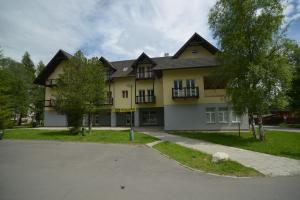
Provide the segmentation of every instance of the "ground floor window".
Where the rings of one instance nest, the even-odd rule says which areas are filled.
[[[240,123],[241,121],[241,117],[238,115],[233,111],[232,110],[231,121],[234,123]]]
[[[156,125],[157,123],[157,115],[156,111],[142,111],[142,124],[145,125]]]
[[[209,123],[215,123],[216,121],[215,117],[216,109],[217,108],[206,108],[206,122]]]
[[[218,107],[218,122],[221,123],[228,123],[229,119],[227,118],[229,118],[228,115],[228,108],[224,107],[220,107],[219,109]]]

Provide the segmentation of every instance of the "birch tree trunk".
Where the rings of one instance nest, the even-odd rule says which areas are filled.
[[[258,118],[259,132],[259,139],[262,141],[266,140],[265,139],[265,130],[264,132],[263,124],[262,115],[259,115]]]
[[[254,117],[252,112],[250,115],[250,123],[252,134],[254,139],[257,139],[257,136],[256,131]]]

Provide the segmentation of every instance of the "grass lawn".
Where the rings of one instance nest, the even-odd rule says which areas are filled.
[[[247,132],[242,132],[239,138],[238,133],[228,132],[224,133],[218,132],[183,132],[175,131],[168,133],[186,137],[202,140],[224,145],[236,147],[264,153],[292,158],[300,160],[300,133],[287,132],[277,131],[266,131],[266,140],[262,142],[257,140],[253,140],[251,133]]]
[[[240,176],[244,177],[249,176],[263,176],[261,173],[252,168],[246,167],[234,161],[227,161],[216,163],[211,162],[212,156],[205,153],[181,146],[173,143],[167,142],[163,142],[154,146],[154,148],[173,159],[183,164],[192,168],[207,172],[223,175]]]
[[[129,130],[123,131],[101,130],[94,130],[89,134],[85,136],[79,135],[74,135],[70,134],[67,130],[50,130],[28,129],[9,129],[11,130],[6,130],[4,135],[4,139],[18,139],[41,140],[52,140],[67,141],[90,142],[114,143],[141,144],[149,143],[158,140],[155,138],[141,133],[135,132],[135,139],[133,143],[129,139]]]

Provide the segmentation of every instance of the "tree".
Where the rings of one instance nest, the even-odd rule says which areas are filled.
[[[300,48],[299,44],[295,44],[294,46],[293,44],[293,53],[291,57],[292,61],[293,62],[295,67],[294,72],[293,80],[292,81],[291,88],[288,94],[289,94],[290,100],[290,105],[291,107],[295,112],[298,117],[300,117]]]
[[[56,93],[55,100],[55,109],[59,112],[66,115],[68,124],[68,126],[71,126],[71,132],[78,133],[82,124],[84,114],[88,114],[89,118],[89,123],[90,131],[91,127],[91,117],[92,113],[100,109],[103,100],[104,78],[104,71],[103,66],[99,59],[96,57],[89,59],[85,58],[82,52],[78,51],[74,56],[64,63],[63,68],[63,73],[59,77],[57,81]]]
[[[44,109],[44,108],[45,88],[39,85],[34,85],[33,88],[33,107],[32,109],[34,113],[34,118],[37,123],[40,124],[43,119]],[[36,76],[42,72],[44,70],[45,66],[43,62],[41,61],[40,61],[37,66]]]
[[[9,101],[8,88],[8,84],[7,73],[3,66],[3,55],[1,49],[0,51],[0,93],[0,130],[3,130],[7,128],[11,125],[11,120],[10,120],[12,112],[11,114],[11,111]]]
[[[28,113],[30,102],[30,96],[29,92],[32,84],[32,79],[28,74],[27,70],[25,69],[24,65],[10,58],[6,58],[8,57],[2,59],[2,65],[6,75],[5,75],[7,82],[6,89],[10,99],[9,104],[10,102],[10,106],[13,110],[13,111],[15,118],[15,122],[17,121],[16,117],[19,116],[18,123],[20,126],[22,117]]]
[[[288,88],[291,77],[291,72],[287,56],[285,50],[285,39],[281,31],[281,27],[283,20],[283,8],[280,0],[218,0],[214,7],[210,10],[209,19],[209,24],[214,36],[217,40],[221,51],[218,56],[221,64],[217,72],[221,77],[227,81],[227,93],[236,113],[240,114],[249,113],[250,121],[254,138],[257,138],[254,120],[254,115],[258,115],[259,135],[259,139],[264,141],[265,137],[262,120],[262,115],[268,111],[269,106],[275,104],[282,107],[286,102],[286,98],[285,94]]]
[[[32,79],[34,79],[35,69],[35,67],[33,61],[31,59],[30,54],[26,51],[23,56],[22,59],[22,63],[27,71],[28,71],[31,76],[32,74]]]

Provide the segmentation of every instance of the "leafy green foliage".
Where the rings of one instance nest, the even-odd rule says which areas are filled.
[[[218,0],[214,8],[210,11],[209,20],[210,27],[213,32],[215,38],[217,38],[221,51],[219,54],[219,58],[221,65],[217,72],[219,76],[227,81],[227,92],[234,109],[239,114],[248,113],[252,116],[259,115],[260,139],[264,139],[264,133],[262,127],[262,115],[267,112],[270,106],[274,105],[281,107],[285,106],[287,102],[286,93],[290,83],[291,77],[291,68],[288,61],[288,57],[286,49],[286,41],[281,31],[281,27],[284,17],[282,13],[283,9],[280,0]]]
[[[291,55],[291,59],[295,66],[293,79],[292,82],[290,92],[289,90],[290,104],[291,108],[295,111],[299,118],[300,118],[300,47],[298,44],[294,44],[296,45],[293,45],[293,54]]]
[[[72,127],[75,132],[79,130],[82,124],[83,115],[85,114],[94,112],[100,108],[103,102],[104,76],[104,69],[102,64],[99,59],[95,57],[90,59],[85,58],[83,54],[79,50],[75,55],[63,64],[63,73],[59,77],[57,84],[56,90],[57,94],[55,97],[55,107],[57,111],[61,113],[66,114],[68,123],[68,125]]]
[[[7,89],[8,88],[8,84],[7,73],[1,66],[0,69],[0,110],[0,130],[3,130],[11,126],[11,121],[10,119],[12,115],[12,111],[10,107],[9,101],[9,97]],[[0,55],[0,64],[2,67],[2,60],[3,58],[1,54]]]
[[[32,110],[34,112],[35,122],[36,124],[40,124],[43,119],[44,111],[44,103],[45,93],[45,89],[43,86],[37,85],[33,85],[32,96],[32,100],[33,105]],[[37,66],[36,76],[42,72],[45,67],[44,63],[41,61],[40,61]]]

